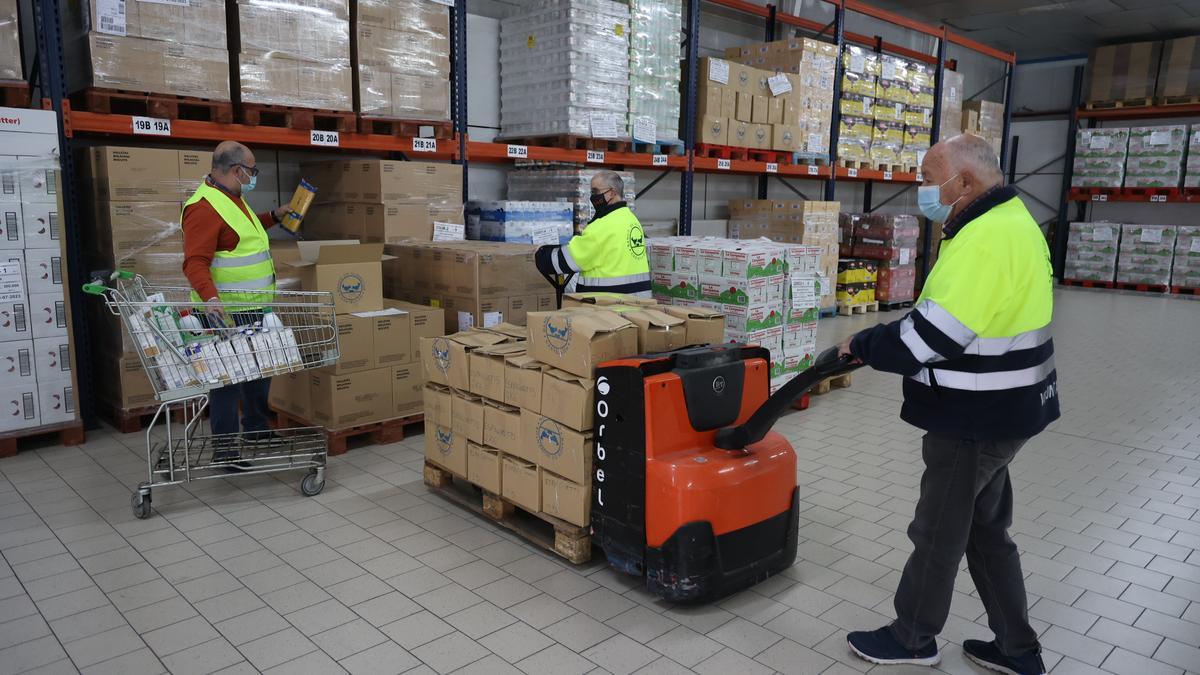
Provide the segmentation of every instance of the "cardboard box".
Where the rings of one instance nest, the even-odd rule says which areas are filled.
[[[21,229],[26,248],[35,249],[51,249],[57,253],[61,246],[60,240],[61,236],[59,215],[57,203],[27,203],[22,206]]]
[[[451,428],[434,424],[431,420],[425,420],[425,453],[426,459],[458,476],[467,477],[467,444],[465,439],[454,433]]]
[[[330,203],[313,205],[304,221],[304,230],[311,236],[332,239],[356,239],[365,243],[377,243],[394,244],[416,239],[427,241],[432,238],[434,221],[457,222],[462,218],[445,217],[440,209],[433,204],[421,204]]]
[[[509,341],[507,337],[494,333],[479,331],[457,333],[453,335],[441,337],[422,337],[420,342],[421,348],[421,360],[428,381],[446,385],[464,391],[470,391],[470,365],[468,354],[478,348],[493,346]]]
[[[798,127],[779,124],[772,125],[772,134],[771,149],[779,151],[790,152],[796,152],[803,151],[804,141],[802,130]]]
[[[392,367],[392,390],[393,412],[395,416],[406,416],[421,412],[423,405],[423,390],[424,380],[419,362]]]
[[[18,19],[18,6],[16,0],[0,0],[0,80],[20,80],[24,79],[22,64],[21,43]]]
[[[68,379],[64,381],[38,382],[40,423],[44,425],[71,421],[76,418],[76,408],[75,391],[72,381]]]
[[[662,309],[670,315],[685,320],[685,337],[684,341],[686,345],[718,344],[724,341],[725,318],[723,313],[715,310],[696,307],[679,307],[667,306]]]
[[[301,164],[301,172],[321,188],[316,198],[317,203],[339,202],[388,203],[426,203],[457,199],[461,205],[462,166],[446,163],[369,159],[337,160]]]
[[[595,380],[590,377],[583,377],[555,369],[547,369],[543,375],[542,384],[542,401],[540,407],[540,413],[579,431],[588,431],[593,428],[594,418],[594,406]],[[539,409],[532,409],[536,413]]]
[[[725,91],[721,85],[710,81],[704,80],[699,91],[696,114],[698,118],[707,116],[720,117],[729,115],[733,112],[724,112],[722,107]]]
[[[1157,97],[1183,97],[1200,95],[1200,36],[1193,35],[1165,41],[1163,45],[1161,62],[1157,78],[1156,93]]]
[[[381,368],[346,374],[337,374],[321,370],[310,371],[310,381],[312,404],[312,421],[317,424],[336,429],[384,419],[392,416],[392,374],[390,368]]]
[[[748,130],[748,147],[759,149],[771,149],[772,139],[772,130],[771,125],[765,124],[751,124]]]
[[[24,250],[23,205],[18,201],[0,203],[0,250]]]
[[[411,363],[415,357],[413,350],[414,345],[411,340],[411,317],[406,311],[395,308],[385,308],[380,311],[369,313],[369,320],[372,325],[374,364],[377,368]]]
[[[468,443],[467,477],[470,482],[493,494],[498,495],[502,493],[502,467],[501,454],[496,450],[472,443]]]
[[[419,349],[421,338],[428,337],[436,337],[444,335],[443,309],[404,301],[384,298],[384,309],[399,309],[408,313],[410,330],[409,341],[411,350]],[[411,359],[416,360],[415,352]]]
[[[1154,97],[1163,42],[1156,41],[1104,46],[1093,49],[1088,60],[1088,101],[1103,101]]]
[[[374,368],[375,364],[373,325],[372,320],[352,314],[341,314],[336,317],[340,358],[335,365],[326,368],[332,372],[338,374],[357,372]]]
[[[717,116],[705,116],[698,117],[699,123],[697,129],[698,135],[697,142],[713,145],[729,145],[729,134],[730,118]]]
[[[470,353],[470,392],[497,401],[504,401],[506,388],[505,381],[505,365],[507,357],[523,355],[526,350],[525,343],[503,343],[492,346],[482,347]]]
[[[730,121],[728,145],[736,147],[751,147],[751,131],[752,123],[743,121]]]
[[[498,402],[488,400],[484,402],[484,420],[483,443],[489,446],[511,454],[533,460],[535,455],[521,443],[521,415],[519,410]]]
[[[622,317],[637,325],[638,353],[653,353],[670,351],[687,345],[685,320],[659,310],[646,308],[635,311],[622,313]]]
[[[612,312],[567,310],[565,311],[530,313],[529,320],[531,337],[529,341],[530,354],[550,366],[586,377],[591,377],[599,363],[616,358],[637,354],[638,328],[628,320]]]
[[[38,338],[32,342],[36,374],[38,381],[52,381],[66,379],[71,379],[72,364],[69,335],[60,337]],[[6,367],[11,364],[1,361],[0,364]]]
[[[423,405],[425,418],[441,426],[453,426],[453,403],[454,393],[447,387],[430,383],[423,388]]]
[[[754,98],[753,94],[742,91],[737,93],[735,114],[734,112],[733,118],[742,122],[753,122]]]
[[[523,353],[505,357],[505,393],[502,401],[508,405],[540,412],[542,403],[543,381],[543,373],[547,370],[546,366],[531,356]]]
[[[289,264],[300,271],[302,278],[302,289],[309,291],[326,291],[332,293],[336,312],[341,313],[372,311],[382,309],[383,303],[381,262],[384,258],[382,244],[360,244],[354,241],[301,241],[297,243],[300,260]]]
[[[291,414],[304,421],[312,419],[311,393],[310,380],[308,373],[301,371],[277,376],[271,378],[269,401],[271,407]]]
[[[520,424],[522,436],[521,444],[522,448],[532,452],[534,457],[529,457],[516,453],[525,459],[534,459],[539,467],[577,482],[584,482],[592,470],[593,437],[591,432],[579,432],[549,417],[528,411],[522,411]]]
[[[177,150],[105,146],[89,148],[88,166],[95,193],[107,197],[108,201],[164,202],[179,201],[179,154]]]
[[[505,455],[502,459],[501,493],[504,498],[530,512],[535,513],[539,511],[541,506],[541,469],[536,465],[520,458]]]
[[[784,124],[785,98],[777,97],[768,97],[767,101],[768,109],[768,119],[766,123],[774,125]]]
[[[66,304],[61,290],[57,292],[30,294],[29,301],[30,320],[33,338],[59,337],[67,335],[67,318]]]
[[[63,291],[63,278],[62,259],[59,249],[28,249],[25,254],[25,268],[27,284],[27,292],[31,295],[43,293],[56,293],[61,295]]]
[[[484,400],[478,396],[462,392],[455,392],[452,401],[452,418],[451,427],[455,433],[464,437],[470,442],[484,444],[485,432],[485,407]]]
[[[181,216],[181,206],[179,202],[110,201],[99,198],[88,211],[94,220],[94,227],[84,229],[84,242],[91,252],[105,261],[120,262],[123,269],[130,263],[136,263],[140,256],[150,254],[174,254],[178,256],[179,266],[182,267],[182,231],[179,224]]]
[[[0,396],[0,404],[6,412],[5,416],[0,416],[0,431],[11,431],[39,426],[41,424],[39,410],[39,393],[35,382],[28,382],[25,386],[6,388]]]
[[[752,113],[750,122],[757,124],[768,124],[771,116],[769,108],[769,103],[772,99],[763,95],[754,95],[752,102]]]
[[[154,390],[139,359],[135,356],[123,356],[118,359],[106,359],[98,362],[97,392],[100,398],[121,409],[141,408],[156,403]],[[307,391],[307,379],[305,379],[304,391]]]
[[[590,508],[592,500],[592,492],[589,486],[582,485],[565,479],[545,470],[542,474],[542,512],[581,527],[588,527],[590,523]]]
[[[35,359],[35,342],[27,339],[4,342],[0,342],[0,387],[20,387],[27,383],[37,382],[38,374],[36,368],[38,359]],[[67,378],[70,375],[68,365]]]

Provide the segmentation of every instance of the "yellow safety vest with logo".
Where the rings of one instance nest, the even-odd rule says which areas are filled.
[[[576,288],[578,292],[607,292],[648,295],[650,291],[650,275],[645,234],[639,221],[628,207],[622,206],[588,224],[584,231],[570,240],[553,259],[556,267],[565,267],[559,272],[574,271],[579,273]]]
[[[210,270],[220,300],[229,306],[229,311],[242,311],[258,309],[273,302],[276,285],[274,264],[270,254],[269,238],[257,216],[241,199],[245,212],[235,204],[232,197],[212,186],[205,180],[184,204],[183,209],[204,199],[239,236],[238,245],[231,251],[215,251]],[[192,299],[198,303],[206,301],[193,290]]]

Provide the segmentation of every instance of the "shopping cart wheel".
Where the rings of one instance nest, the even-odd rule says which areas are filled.
[[[303,478],[300,487],[301,493],[307,496],[314,496],[318,494],[323,490],[325,483],[323,476],[319,474],[318,470],[313,469]]]
[[[148,483],[142,483],[132,495],[131,501],[132,509],[134,516],[139,519],[144,519],[148,518],[151,512],[151,495]]]

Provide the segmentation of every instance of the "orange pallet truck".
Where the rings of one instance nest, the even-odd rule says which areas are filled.
[[[705,603],[750,586],[793,565],[797,551],[798,497],[795,453],[787,439],[770,429],[797,399],[822,380],[861,367],[857,360],[838,356],[836,347],[823,352],[812,366],[769,397],[769,351],[760,347],[729,344],[699,347],[606,362],[597,369],[592,521],[593,538],[616,569],[644,578],[647,589],[673,603]]]

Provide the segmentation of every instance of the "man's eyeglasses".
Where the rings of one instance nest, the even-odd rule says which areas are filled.
[[[259,167],[252,167],[242,164],[235,164],[234,167],[240,167],[246,171],[251,177],[256,177],[259,173]]]

